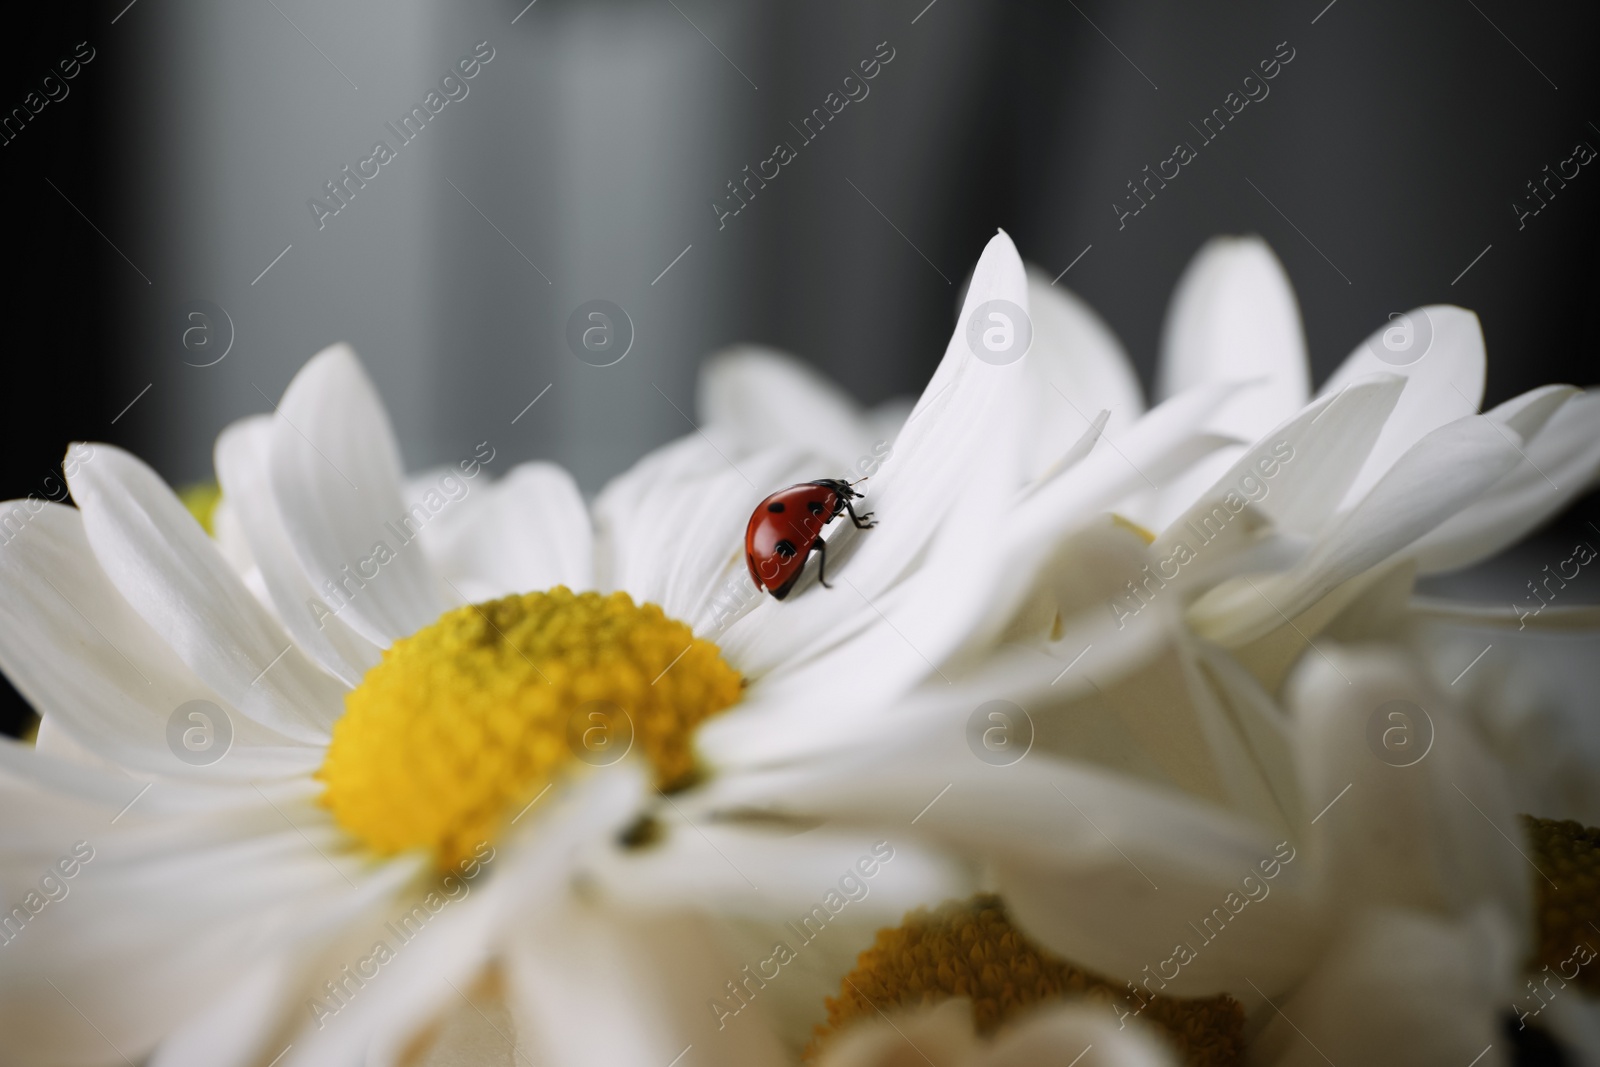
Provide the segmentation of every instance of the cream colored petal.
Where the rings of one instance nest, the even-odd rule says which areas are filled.
[[[668,1064],[690,1052],[697,1064],[745,1067],[777,1067],[787,1059],[763,1020],[759,988],[749,1006],[734,1014],[741,1002],[728,991],[727,984],[742,978],[741,962],[724,957],[710,938],[707,920],[685,915],[641,920],[575,901],[565,907],[546,909],[513,932],[508,942],[510,993],[521,1043],[534,1063],[558,1063],[568,1067],[612,1067],[619,1064]],[[713,1002],[733,1003],[717,1014]]]
[[[1387,909],[1363,915],[1332,940],[1330,952],[1292,996],[1275,1000],[1265,1030],[1255,1039],[1251,1060],[1277,1067],[1326,1067],[1326,1063],[1370,1065],[1374,1067],[1450,1067],[1500,1065],[1512,1063],[1501,1022],[1514,994],[1515,943],[1506,920],[1489,908],[1453,922],[1429,914]]]
[[[1309,808],[1318,812],[1308,830],[1308,850],[1340,907],[1401,906],[1460,916],[1489,903],[1528,931],[1532,926],[1532,881],[1545,877],[1530,860],[1504,774],[1462,718],[1449,696],[1428,684],[1402,650],[1379,646],[1341,647],[1324,642],[1319,653],[1308,657],[1288,683],[1286,702],[1295,720],[1296,757]]]
[[[988,1063],[983,1045],[973,1028],[971,1002],[965,998],[953,998],[925,1010],[916,1012],[896,1012],[893,1016],[868,1018],[833,1038],[817,1061],[818,1067],[974,1067],[980,1062]],[[1028,1063],[1045,1063],[1047,1059],[1042,1056]]]
[[[1045,1064],[1074,1064],[1078,1067],[1176,1067],[1176,1059],[1149,1029],[1136,1024],[1128,1028],[1116,1023],[1114,1015],[1101,1006],[1076,1005],[1044,1010],[1010,1032],[1003,1034],[978,1058],[972,1067],[1038,1067]]]

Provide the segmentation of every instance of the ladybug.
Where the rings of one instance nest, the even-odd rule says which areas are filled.
[[[748,523],[745,541],[747,566],[754,582],[781,601],[788,595],[802,572],[806,559],[814,549],[819,555],[819,578],[824,586],[831,588],[825,580],[825,543],[819,535],[824,527],[842,512],[847,513],[857,529],[874,527],[871,513],[856,515],[849,501],[863,496],[852,489],[852,483],[833,479],[824,479],[791,486],[769,496],[756,507]]]

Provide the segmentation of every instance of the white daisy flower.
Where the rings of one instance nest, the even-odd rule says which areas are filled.
[[[786,602],[751,594],[740,536],[755,503],[784,484],[841,472],[795,446],[726,453],[697,433],[646,458],[587,507],[563,471],[531,463],[474,490],[485,453],[407,484],[383,406],[351,351],[335,346],[305,365],[272,415],[243,420],[218,440],[217,471],[224,498],[212,541],[148,466],[110,445],[80,446],[67,474],[77,509],[46,505],[0,553],[0,665],[43,716],[38,749],[0,745],[1,888],[15,907],[0,954],[0,1017],[7,1060],[95,1063],[149,1055],[153,1064],[399,1062],[450,1005],[508,1004],[518,1058],[657,1065],[696,1045],[698,1062],[779,1063],[784,1051],[765,1027],[730,1028],[705,1006],[705,993],[748,981],[707,941],[709,916],[793,914],[849,894],[865,848],[897,846],[823,828],[798,836],[691,823],[673,793],[834,730],[995,646],[994,572],[1017,561],[986,551],[1005,503],[1033,482],[1037,380],[1027,359],[997,367],[974,358],[960,332],[871,483],[877,529],[830,531],[832,591],[802,584]],[[949,866],[906,847],[851,917],[857,923],[969,885]],[[1002,233],[979,261],[967,300],[1028,301],[1021,261]],[[1205,452],[1179,420],[1147,428],[1138,445],[1147,468],[1176,472]],[[626,745],[631,758],[584,773]]]

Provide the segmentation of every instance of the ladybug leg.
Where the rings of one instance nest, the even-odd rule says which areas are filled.
[[[826,588],[833,588],[830,584],[826,582],[825,574],[826,552],[826,542],[819,537],[814,544],[814,550],[819,558],[819,583]]]
[[[873,528],[876,524],[873,520],[873,513],[867,512],[859,516],[854,511],[848,499],[842,501],[855,527],[859,529],[866,529]]]

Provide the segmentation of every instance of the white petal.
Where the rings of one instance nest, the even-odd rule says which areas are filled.
[[[706,919],[658,916],[647,921],[575,902],[565,908],[547,911],[515,932],[509,946],[511,996],[521,1044],[533,1050],[533,1061],[573,1067],[671,1063],[692,1048],[695,1064],[760,1067],[785,1063],[781,1047],[760,1018],[717,1018],[707,1006],[715,999],[731,999],[723,984],[742,977],[739,962],[724,957],[712,942]],[[760,1000],[753,1001],[752,1014],[760,1015]]]
[[[1019,505],[1010,540],[1018,544],[1036,543],[1073,527],[1088,515],[1109,509],[1127,513],[1132,500],[1147,491],[1156,493],[1200,459],[1231,442],[1204,431],[1212,411],[1238,389],[1234,385],[1205,386],[1160,404],[1115,441],[1108,439],[1081,462],[1049,481]]]
[[[1309,394],[1309,371],[1299,313],[1292,287],[1279,261],[1260,237],[1211,239],[1192,259],[1174,291],[1163,331],[1157,396],[1164,400],[1199,385],[1262,378],[1263,385],[1243,393],[1219,411],[1219,425],[1232,432],[1242,426],[1251,437],[1260,435],[1304,405]]]
[[[905,913],[924,902],[968,895],[977,889],[968,875],[946,857],[903,841],[896,845],[873,833],[826,828],[787,833],[771,826],[693,821],[675,803],[661,812],[664,838],[645,849],[622,851],[608,844],[585,862],[584,869],[610,901],[641,913],[700,908],[724,918],[737,917],[770,920],[775,916],[802,917],[829,892],[839,893],[851,918],[883,925],[897,923]],[[771,921],[773,935],[782,935],[781,922]]]
[[[268,416],[256,416],[233,423],[217,440],[214,459],[220,484],[239,521],[278,616],[295,640],[327,670],[353,689],[380,657],[379,647],[352,629],[342,614],[331,610],[301,568],[289,540],[270,483],[270,454],[273,422]]]
[[[381,647],[436,621],[444,606],[425,556],[413,543],[415,530],[405,525],[408,508],[401,495],[402,471],[398,447],[380,398],[352,350],[337,344],[317,354],[295,375],[276,410],[271,447],[272,484],[288,536],[308,579],[358,632]],[[328,595],[325,583],[345,590],[339,599]]]
[[[1465,567],[1489,557],[1515,543],[1556,514],[1593,485],[1600,468],[1600,393],[1589,392],[1567,402],[1523,445],[1524,461],[1467,508],[1418,541],[1411,551],[1418,559],[1421,573],[1433,573]]]
[[[1337,519],[1297,565],[1284,574],[1238,579],[1217,588],[1190,607],[1188,620],[1204,636],[1232,648],[1260,637],[1306,609],[1343,582],[1385,561],[1476,499],[1521,460],[1515,433],[1483,416],[1468,416],[1432,431],[1400,459],[1356,506]]]
[[[1513,992],[1511,976],[1517,960],[1506,919],[1487,910],[1457,922],[1445,922],[1434,916],[1398,910],[1372,912],[1335,938],[1329,954],[1294,995],[1277,1003],[1266,1029],[1256,1040],[1252,1058],[1279,1067],[1326,1067],[1326,1063],[1370,1065],[1374,1067],[1459,1067],[1509,1064],[1500,1019]]]
[[[148,773],[187,776],[272,776],[312,769],[320,759],[320,749],[299,746],[302,757],[283,762],[289,740],[241,715],[196,676],[128,605],[101,569],[85,537],[81,513],[56,504],[43,504],[28,526],[0,554],[0,663],[13,683],[48,720],[94,754],[116,765]],[[227,716],[235,748],[209,766],[194,766],[176,758],[167,740],[169,717],[190,700],[210,701],[217,714]]]
[[[951,490],[980,482],[992,484],[1009,495],[1024,484],[1024,450],[1032,432],[1041,398],[1031,394],[1028,356],[1004,366],[981,361],[968,349],[966,319],[988,300],[1007,300],[1027,311],[1028,295],[1025,272],[1011,240],[1002,232],[990,240],[973,272],[961,318],[940,364],[871,486],[871,503],[880,525],[842,569],[869,600],[878,596],[906,574],[956,506],[966,506],[962,493]]]
[[[1077,964],[1129,980],[1172,956],[1181,941],[1200,949],[1168,990],[1178,996],[1246,988],[1245,973],[1268,988],[1282,988],[1307,966],[1320,938],[1307,865],[1290,844],[1235,816],[1174,791],[1146,786],[1122,774],[1033,754],[1007,766],[988,766],[968,752],[918,748],[875,750],[869,757],[841,758],[803,774],[772,775],[744,795],[747,805],[788,814],[868,823],[902,822],[956,852],[988,861],[1011,911],[1029,935]],[[1231,894],[1250,915],[1235,927],[1224,917],[1225,933],[1210,940],[1190,926],[1222,907]],[[1243,900],[1249,892],[1274,903],[1256,909]],[[1262,863],[1273,867],[1273,880],[1264,880]],[[940,736],[961,733],[947,727]]]
[[[1319,533],[1358,471],[1400,394],[1405,380],[1395,375],[1379,375],[1314,402],[1248,447],[1194,505],[1165,528],[1155,544],[1155,553],[1164,558],[1171,555],[1179,541],[1186,543],[1221,520],[1230,519],[1233,512],[1223,506],[1228,494],[1241,501],[1247,500],[1283,530],[1306,537]],[[1222,516],[1214,517],[1218,508],[1223,508]]]
[[[845,392],[808,365],[775,350],[742,345],[713,355],[700,368],[696,405],[705,429],[719,440],[727,440],[736,454],[776,447],[800,448],[828,458],[840,466],[853,465],[857,457],[871,448],[872,436],[863,411]]]
[[[973,1026],[973,1006],[968,998],[958,996],[921,1011],[895,1012],[894,1016],[867,1017],[830,1039],[817,1061],[817,1067],[908,1067],[913,1064],[927,1063],[934,1067],[966,1067],[976,1062],[983,1049]],[[1048,1061],[1042,1055],[1025,1062],[1030,1066]]]
[[[1516,923],[1532,927],[1531,881],[1541,876],[1529,860],[1504,775],[1446,698],[1423,682],[1402,653],[1391,649],[1355,651],[1324,643],[1320,654],[1308,657],[1289,681],[1287,702],[1296,722],[1297,761],[1309,807],[1324,809],[1308,829],[1311,850],[1334,895],[1345,908],[1385,905],[1425,908],[1460,917],[1487,903]]]
[[[1063,287],[1053,286],[1047,276],[1029,267],[1027,279],[1034,342],[1029,359],[1048,394],[1045,398],[1046,417],[1041,423],[1035,445],[1030,449],[1029,474],[1034,477],[1050,467],[1083,432],[1084,422],[1100,411],[1110,411],[1107,432],[1115,440],[1145,412],[1139,381],[1119,341],[1106,323],[1079,297]]]
[[[1595,656],[1596,630],[1566,632],[1482,626],[1471,620],[1429,619],[1419,627],[1419,645],[1430,661],[1436,686],[1461,695],[1483,737],[1510,775],[1517,812],[1532,812],[1544,818],[1575,820],[1590,826],[1600,825],[1600,780],[1593,771],[1600,763],[1600,718],[1594,714],[1594,693],[1600,690],[1600,657]]]
[[[290,738],[317,743],[326,742],[328,727],[342,710],[343,685],[316,666],[290,639],[231,570],[195,520],[153,471],[134,456],[108,445],[96,445],[93,457],[68,478],[95,556],[120,593],[199,678],[244,714]]]
[[[1105,1008],[1073,1005],[1042,1011],[999,1038],[992,1049],[978,1059],[972,1067],[1035,1067],[1042,1064],[1065,1064],[1080,1067],[1175,1067],[1176,1060],[1150,1030],[1137,1026],[1125,1030]]]
[[[60,901],[49,905],[0,954],[0,1023],[7,1035],[7,1051],[25,1062],[103,1062],[107,1040],[126,1056],[141,1057],[213,995],[241,977],[252,962],[298,936],[324,911],[361,894],[345,877],[386,885],[393,865],[369,874],[332,866],[327,854],[336,848],[339,835],[313,823],[317,811],[309,801],[289,808],[302,823],[297,829],[259,798],[253,809],[149,822],[96,823],[58,841],[58,855],[71,852],[79,836],[90,853]],[[7,857],[0,874],[39,878],[39,867],[29,870]],[[18,899],[19,884],[7,878],[6,900]]]
[[[500,482],[475,486],[458,478],[453,484],[466,486],[464,495],[423,532],[422,544],[440,573],[473,602],[564,585],[578,591],[594,588],[594,537],[586,507],[572,477],[562,468],[546,463],[526,463],[515,467]]]
[[[1324,397],[1363,377],[1380,372],[1400,374],[1410,381],[1346,499],[1353,500],[1365,494],[1410,447],[1431,431],[1478,409],[1483,393],[1486,363],[1483,335],[1475,313],[1447,305],[1429,305],[1382,326],[1353,351],[1317,393]],[[1415,356],[1417,346],[1426,348],[1422,356]]]
[[[867,627],[889,626],[899,637],[882,636],[885,648],[900,654],[885,668],[878,696],[901,689],[905,680],[929,672],[960,639],[975,611],[967,606],[983,597],[995,561],[970,550],[993,541],[989,529],[1023,485],[1024,453],[1039,399],[1031,389],[1026,357],[1002,366],[979,360],[968,348],[964,323],[955,331],[939,367],[872,484],[868,505],[879,520],[877,527],[852,538],[853,529],[840,529],[841,542],[829,538],[829,549],[842,550],[827,568],[840,590],[804,589],[782,603],[764,602],[729,628],[724,647],[745,672],[761,676],[779,667],[818,662],[819,655]],[[1010,239],[1001,233],[990,241],[974,272],[964,315],[971,315],[987,300],[1005,300],[1026,310],[1027,293],[1023,268]],[[939,611],[929,611],[932,593],[905,579],[923,571],[936,575],[950,595]]]
[[[1260,237],[1242,238],[1214,238],[1195,255],[1175,289],[1164,326],[1156,395],[1161,401],[1204,384],[1248,381],[1253,383],[1217,409],[1209,429],[1253,441],[1303,407],[1310,393],[1309,366],[1298,308],[1291,285],[1279,261]],[[1213,482],[1235,457],[1227,454],[1213,457],[1165,491],[1167,515],[1190,504],[1198,493]]]

